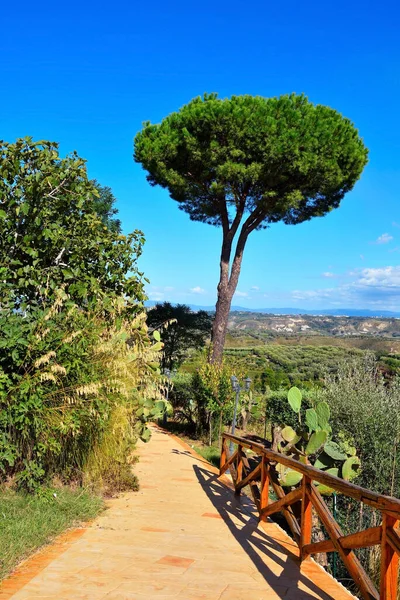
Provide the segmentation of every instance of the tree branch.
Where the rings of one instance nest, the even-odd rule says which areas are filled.
[[[249,216],[243,224],[237,243],[231,271],[229,278],[228,287],[231,294],[233,295],[238,282],[240,271],[244,248],[249,234],[262,222],[265,216],[261,208],[256,208]]]
[[[246,197],[245,197],[240,200],[239,205],[237,208],[236,214],[229,231],[232,241],[237,231],[241,221],[244,213]]]

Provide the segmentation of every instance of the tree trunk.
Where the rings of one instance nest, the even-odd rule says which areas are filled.
[[[230,265],[232,245],[235,236],[238,230],[245,208],[245,198],[243,197],[240,201],[236,215],[232,223],[230,225],[225,203],[221,215],[221,219],[223,230],[223,238],[220,262],[220,278],[218,286],[218,294],[216,306],[216,311],[212,333],[212,353],[210,362],[220,364],[222,360],[229,315],[232,299],[237,287],[241,266],[244,248],[249,234],[259,226],[263,220],[264,214],[261,209],[256,209],[251,213],[243,224],[238,239],[232,266],[230,271]]]
[[[227,328],[230,309],[232,299],[229,295],[227,290],[223,292],[219,292],[216,307],[216,311],[213,325],[212,336],[212,357],[211,362],[221,363],[222,359]]]
[[[211,363],[221,363],[222,359],[230,309],[233,296],[236,289],[240,273],[244,247],[248,236],[248,231],[243,228],[239,237],[231,270],[229,274],[230,259],[232,242],[231,236],[224,236],[221,253],[220,270],[220,280],[217,288],[218,292],[215,315],[212,333],[212,350]]]

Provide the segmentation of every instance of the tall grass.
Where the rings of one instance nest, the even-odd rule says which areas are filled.
[[[84,311],[68,303],[68,298],[61,289],[55,302],[47,309],[37,311],[28,317],[15,313],[1,315],[3,330],[17,339],[18,349],[0,355],[0,481],[12,477],[20,488],[33,491],[54,476],[61,477],[65,481],[81,481],[88,472],[92,481],[96,477],[107,480],[125,470],[124,479],[129,477],[127,465],[132,445],[145,430],[146,413],[161,397],[161,380],[157,367],[158,356],[162,343],[149,339],[143,311],[136,315],[127,313],[123,299],[105,307],[98,301],[95,308]]]

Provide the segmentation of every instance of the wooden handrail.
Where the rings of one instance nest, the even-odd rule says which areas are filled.
[[[271,450],[260,443],[224,432],[222,439],[221,464],[220,471],[221,475],[229,468],[237,495],[249,484],[261,521],[277,512],[282,512],[300,549],[300,555],[302,560],[315,553],[337,551],[341,557],[349,573],[359,588],[363,598],[367,600],[397,600],[397,585],[400,548],[400,540],[398,529],[400,518],[400,500],[395,498],[376,493],[277,452]],[[339,493],[347,496],[378,510],[382,515],[382,525],[345,536],[334,518],[314,482],[324,485]],[[353,549],[381,545],[381,581],[379,594],[354,552]],[[287,493],[280,484],[276,468],[278,463],[304,475],[301,484]],[[312,543],[312,509],[316,512],[329,536],[327,540]],[[250,465],[245,449],[253,451],[260,459],[258,464]],[[271,486],[278,499],[274,503],[269,502],[268,486]],[[227,441],[237,445],[237,449],[230,457]],[[292,505],[298,504],[299,510],[293,510]]]
[[[288,467],[308,477],[313,480],[330,488],[339,493],[347,496],[364,503],[379,511],[387,513],[400,520],[400,500],[396,498],[380,494],[354,484],[316,468],[310,465],[306,465],[294,459],[264,447],[262,444],[248,440],[228,433],[224,433],[223,437],[228,440],[240,445],[253,451],[260,456],[265,455],[270,462],[275,462]]]

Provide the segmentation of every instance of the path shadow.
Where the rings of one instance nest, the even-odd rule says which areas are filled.
[[[300,583],[310,591],[298,590],[302,600],[317,600],[310,592],[317,594],[324,600],[335,600],[335,598],[322,590],[309,579],[301,573],[298,558],[258,527],[258,517],[254,504],[245,496],[238,497],[225,485],[219,481],[218,476],[210,471],[195,464],[193,469],[202,488],[224,521],[230,532],[250,558],[255,566],[266,582],[283,599],[287,591],[279,592],[280,589],[287,587],[285,581],[290,580],[291,588],[297,588]],[[273,573],[256,551],[256,549],[277,564],[281,566],[283,570],[279,576]],[[285,560],[274,552],[286,555]],[[295,541],[292,546],[295,548]]]

